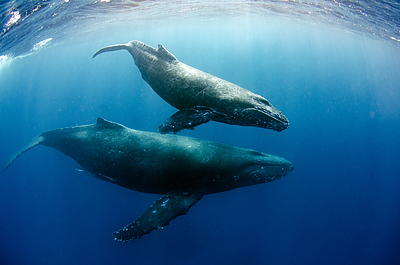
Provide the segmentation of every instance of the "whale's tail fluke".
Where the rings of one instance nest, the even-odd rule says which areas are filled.
[[[121,50],[123,49],[128,50],[129,48],[130,47],[126,44],[117,44],[119,45],[114,45],[105,47],[99,50],[94,54],[92,58],[94,58],[99,54],[106,52]]]
[[[25,152],[38,145],[42,143],[45,139],[45,137],[43,136],[39,136],[35,138],[34,138],[31,143],[21,150],[10,157],[8,161],[4,167],[3,170],[7,169],[14,160],[18,157]]]

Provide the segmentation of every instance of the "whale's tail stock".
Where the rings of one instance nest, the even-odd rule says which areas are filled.
[[[38,145],[42,143],[45,139],[45,137],[40,135],[40,136],[34,138],[31,143],[26,146],[26,147],[15,153],[11,156],[6,164],[3,169],[4,170],[6,170],[11,164],[15,159],[25,152]]]
[[[129,46],[126,44],[120,44],[116,45],[113,45],[105,47],[99,50],[94,54],[92,58],[94,58],[98,55],[105,52],[115,51],[120,50],[124,50],[122,49],[128,50]]]

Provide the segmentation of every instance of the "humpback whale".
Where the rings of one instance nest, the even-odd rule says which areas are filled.
[[[93,58],[102,53],[124,49],[131,54],[143,78],[161,98],[179,110],[157,128],[162,133],[177,132],[184,129],[193,129],[197,126],[212,120],[233,125],[252,126],[281,131],[289,127],[289,120],[263,97],[234,84],[189,66],[181,62],[161,45],[156,49],[138,41],[131,41],[127,44],[122,44],[104,47],[94,54]]]
[[[293,165],[283,158],[248,149],[225,145],[220,143],[169,134],[163,134],[147,132],[131,129],[117,123],[98,118],[95,124],[57,129],[44,132],[34,139],[30,144],[10,158],[4,169],[8,167],[21,154],[38,145],[44,145],[55,149],[72,158],[88,173],[99,179],[136,191],[163,195],[149,209],[134,222],[112,234],[115,240],[125,242],[133,241],[154,230],[160,230],[176,217],[187,213],[190,208],[205,195],[215,193],[227,191],[237,188],[269,182],[283,177],[293,170]]]

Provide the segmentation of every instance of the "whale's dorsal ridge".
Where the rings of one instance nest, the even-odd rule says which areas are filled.
[[[158,44],[158,56],[162,57],[162,58],[167,60],[170,61],[178,61],[176,57],[171,53],[167,50],[166,50],[164,46],[160,44]]]
[[[126,127],[120,124],[113,122],[105,120],[104,118],[98,117],[97,119],[96,126],[97,126],[103,129],[125,129]]]

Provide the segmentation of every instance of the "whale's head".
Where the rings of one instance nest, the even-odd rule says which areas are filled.
[[[289,126],[289,120],[277,109],[273,106],[264,98],[256,94],[253,100],[252,106],[245,108],[238,113],[238,120],[240,120],[240,125],[245,126],[251,126],[274,130],[279,132],[288,128]]]
[[[287,160],[283,158],[277,156],[265,154],[256,151],[248,150],[254,161],[252,161],[245,163],[241,166],[241,171],[238,176],[238,180],[243,183],[240,185],[253,185],[260,184],[273,181],[281,178],[285,176],[294,169],[293,164]]]

